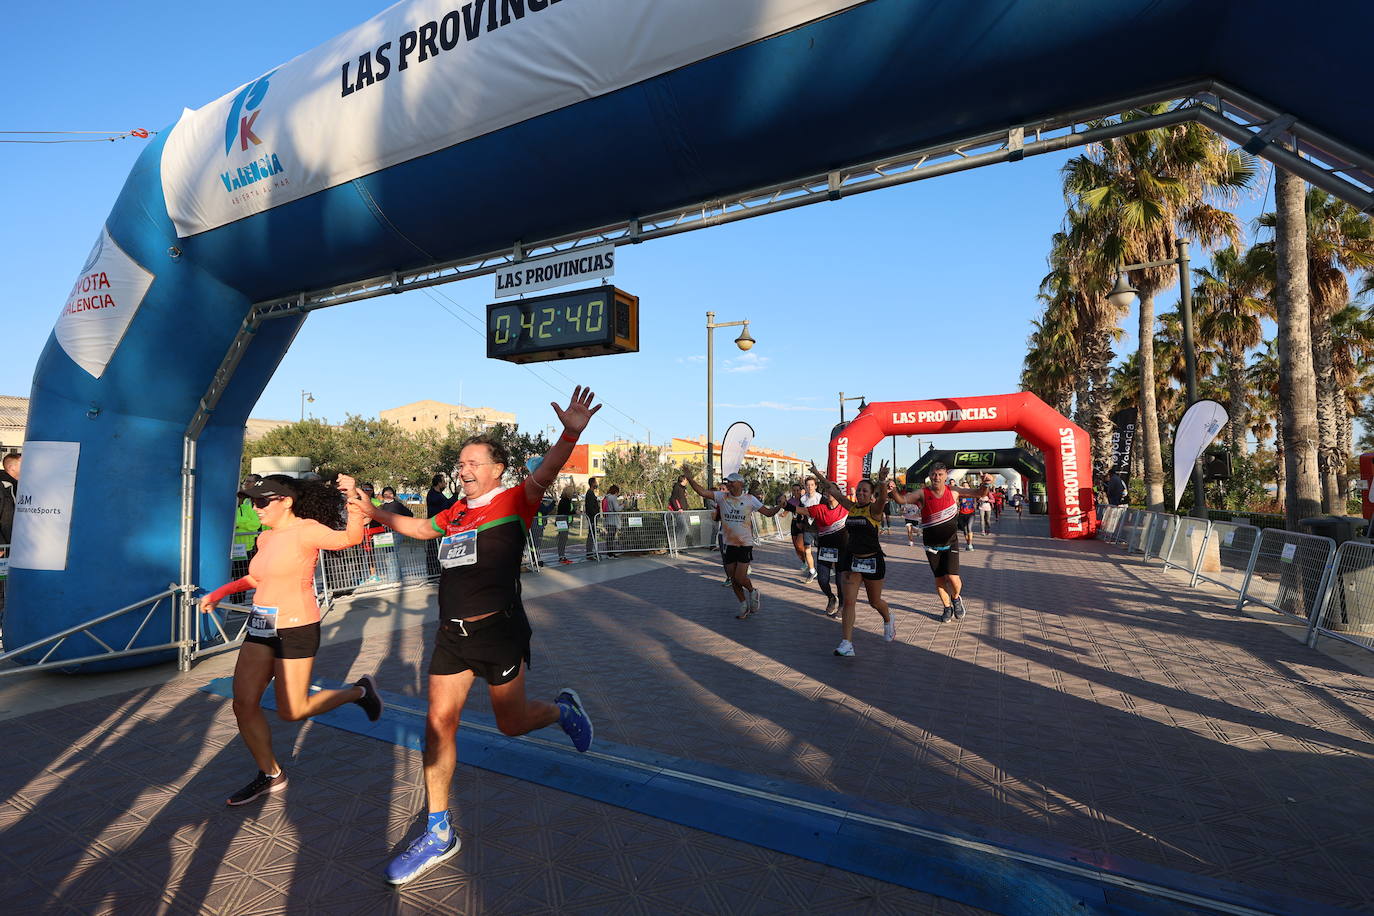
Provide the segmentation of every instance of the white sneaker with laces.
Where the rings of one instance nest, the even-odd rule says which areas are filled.
[[[895,621],[890,619],[884,625],[884,640],[890,642],[895,639],[896,630]]]
[[[852,643],[848,640],[842,640],[834,651],[834,656],[849,657],[853,657],[855,653]]]

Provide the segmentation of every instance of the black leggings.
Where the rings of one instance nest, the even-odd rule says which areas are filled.
[[[834,593],[831,586],[832,570],[836,564],[825,562],[816,562],[816,569],[818,576],[818,583],[821,590],[829,599],[834,599],[837,597]]]

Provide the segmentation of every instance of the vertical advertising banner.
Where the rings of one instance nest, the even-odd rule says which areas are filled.
[[[1109,469],[1116,469],[1124,480],[1129,478],[1137,425],[1137,407],[1128,407],[1117,412],[1111,417],[1112,427],[1111,449],[1112,457]]]
[[[24,462],[22,478],[16,498],[16,510],[10,564],[15,569],[62,570],[66,569],[72,507],[80,447],[78,442],[42,441],[27,441],[23,447]]]
[[[1175,430],[1174,443],[1174,461],[1175,509],[1177,509],[1184,491],[1192,474],[1195,463],[1229,420],[1225,407],[1216,401],[1203,399],[1196,402],[1188,408]]]

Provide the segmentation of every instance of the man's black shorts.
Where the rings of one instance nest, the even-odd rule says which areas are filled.
[[[872,559],[876,560],[876,570],[872,573],[860,573],[865,581],[882,581],[885,577],[885,558],[883,554],[878,554],[873,557],[856,558],[846,552],[840,555],[839,571],[844,572],[853,572],[852,564],[857,559],[861,560]]]
[[[446,675],[459,674],[469,670],[493,687],[508,683],[519,675],[522,661],[529,666],[531,629],[522,606],[518,604],[511,609],[474,622],[441,621],[428,671],[429,675]]]
[[[908,527],[911,528],[919,529],[921,524],[920,518],[914,517],[908,517],[903,519],[904,524]]]
[[[930,546],[926,546],[926,555],[935,578],[959,574],[959,548],[956,540],[942,549],[936,549]]]
[[[321,638],[321,626],[319,621],[307,625],[277,629],[277,636],[266,637],[249,634],[244,637],[244,642],[265,645],[272,649],[274,657],[278,659],[290,659],[311,658],[316,657]]]
[[[752,562],[753,556],[753,546],[746,546],[726,545],[724,549],[723,561],[726,565],[742,563],[748,564]]]

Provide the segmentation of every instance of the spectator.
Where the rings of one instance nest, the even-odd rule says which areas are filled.
[[[614,544],[617,537],[620,520],[619,514],[622,510],[620,495],[621,490],[618,485],[612,484],[603,500],[602,508],[605,514],[606,548],[608,552],[614,549]]]
[[[555,510],[555,526],[557,533],[557,543],[558,563],[563,564],[568,564],[572,562],[567,556],[567,545],[575,495],[575,488],[569,484],[562,492]]]
[[[553,515],[557,502],[555,494],[546,490],[541,498],[531,529],[536,563],[541,568],[544,564],[540,556],[545,527]]]
[[[17,500],[17,489],[20,470],[21,456],[15,452],[6,455],[0,463],[0,544],[12,544],[13,522]]]
[[[433,518],[452,504],[454,499],[445,495],[443,491],[446,482],[443,474],[435,474],[432,479],[430,488],[426,495],[426,513],[428,518]]]
[[[413,514],[403,502],[399,501],[394,488],[388,486],[383,488],[381,495],[382,500],[380,508],[384,511],[413,518]]]
[[[584,511],[587,521],[586,546],[585,545],[587,560],[599,560],[595,544],[595,525],[597,517],[601,512],[600,498],[597,492],[598,478],[592,477],[588,481],[588,490],[584,498]]]
[[[1109,472],[1105,487],[1107,499],[1110,506],[1124,506],[1128,504],[1127,485],[1120,475],[1117,469],[1113,468]]]
[[[679,545],[685,545],[687,541],[688,525],[687,517],[685,514],[688,509],[687,494],[687,478],[681,474],[672,488],[668,503],[668,509],[676,514],[673,521]]]

